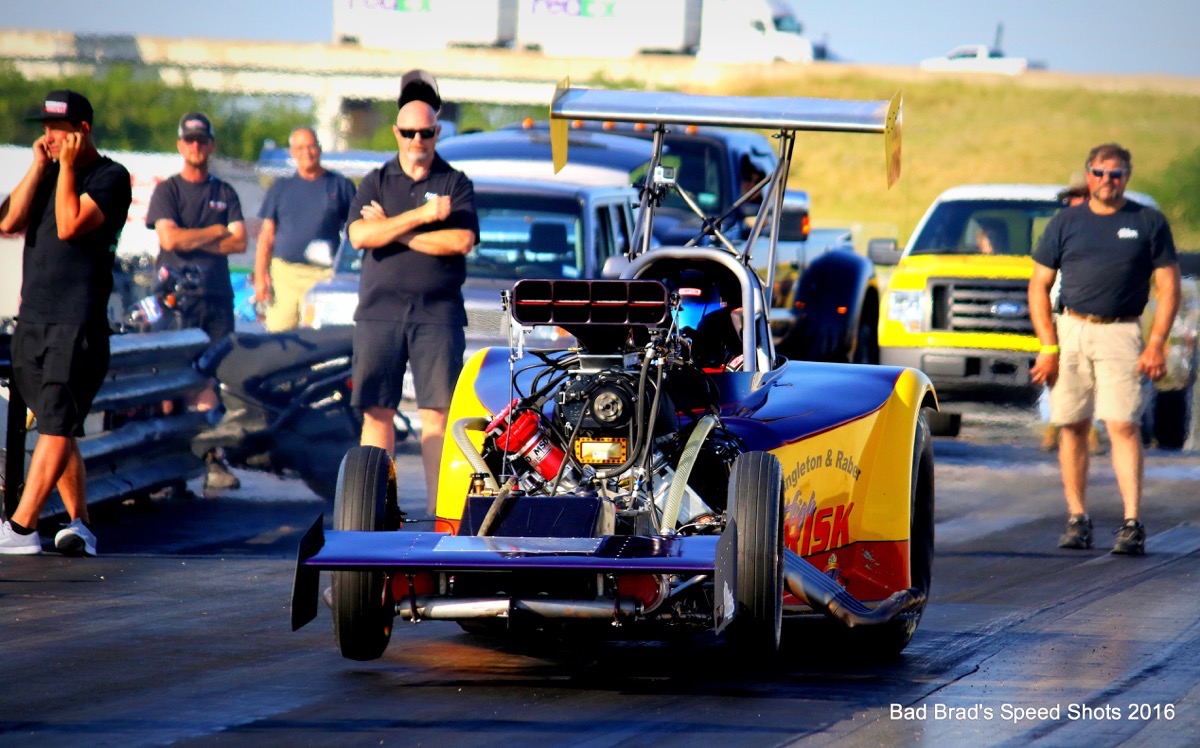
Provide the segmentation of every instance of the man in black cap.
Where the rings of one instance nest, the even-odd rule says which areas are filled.
[[[461,289],[466,273],[465,256],[479,239],[472,182],[434,152],[438,135],[437,111],[442,104],[434,77],[417,69],[403,76],[394,131],[399,155],[364,177],[349,212],[348,234],[355,249],[364,250],[358,305],[355,317],[352,405],[363,413],[362,444],[394,451],[393,420],[402,398],[402,380],[411,363],[422,430],[421,442],[429,511],[435,511],[440,455],[453,388],[462,365],[466,317]]]
[[[209,173],[209,160],[215,149],[215,134],[210,120],[204,113],[184,114],[179,123],[177,148],[185,163],[181,172],[158,184],[152,194],[146,220],[146,226],[156,231],[160,245],[157,266],[179,274],[188,266],[196,268],[200,275],[198,298],[186,306],[183,326],[203,329],[214,345],[234,330],[233,292],[227,256],[245,251],[247,238],[240,201],[233,187]],[[207,456],[208,469],[204,485],[206,489],[235,489],[241,484],[227,468],[218,453]],[[196,408],[202,411],[212,411],[218,404],[215,388],[210,387],[197,399]]]
[[[52,489],[57,487],[71,522],[55,536],[55,548],[68,555],[96,555],[96,539],[89,526],[84,466],[77,442],[93,400],[107,372],[109,357],[107,306],[112,289],[112,270],[117,241],[131,205],[131,178],[126,168],[97,152],[91,136],[93,108],[85,96],[70,90],[55,90],[46,96],[40,113],[30,119],[43,122],[44,134],[33,143],[33,162],[23,178],[0,207],[0,233],[26,233],[19,317],[12,343],[14,385],[36,417],[39,434],[26,483],[16,510],[0,527],[0,554],[39,554],[42,549],[36,523]]]

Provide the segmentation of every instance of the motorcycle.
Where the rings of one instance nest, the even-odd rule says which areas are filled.
[[[339,464],[346,451],[359,443],[361,420],[350,404],[352,385],[352,326],[337,326],[275,333],[235,333],[214,345],[199,358],[197,368],[203,374],[217,379],[225,410],[219,422],[193,439],[192,452],[198,456],[220,447],[232,465],[281,473],[296,473],[312,491],[331,501],[335,494]],[[397,441],[407,438],[412,428],[402,413],[397,419]]]
[[[200,299],[202,272],[196,265],[186,265],[177,270],[166,267],[158,268],[152,293],[129,305],[119,325],[121,332],[154,332],[166,330],[183,329],[183,322],[189,311]]]
[[[282,474],[295,473],[317,495],[333,500],[341,456],[359,442],[362,423],[350,404],[352,372],[352,327],[343,326],[272,333],[236,332],[214,343],[196,360],[196,369],[204,376],[217,381],[223,409],[213,412],[217,420],[193,439],[191,452],[200,458],[216,450],[233,466]],[[121,329],[129,333],[180,329],[192,305],[199,299],[200,271],[193,265],[177,269],[159,268],[153,293],[128,307]],[[407,438],[412,427],[402,413],[396,416],[397,442]]]

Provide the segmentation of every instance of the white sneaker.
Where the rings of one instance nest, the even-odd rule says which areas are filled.
[[[21,535],[14,530],[9,521],[5,520],[0,525],[0,554],[17,555],[33,555],[40,554],[42,550],[40,535],[36,531],[27,535]]]
[[[60,553],[70,556],[95,556],[97,541],[95,536],[80,519],[75,519],[55,535],[55,547]]]

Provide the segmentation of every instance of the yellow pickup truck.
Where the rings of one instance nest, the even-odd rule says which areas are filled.
[[[963,185],[944,191],[924,214],[903,251],[890,239],[871,240],[867,254],[878,265],[893,265],[879,325],[880,363],[924,370],[946,399],[994,399],[1016,395],[1034,397],[1039,390],[1030,383],[1029,370],[1039,350],[1028,312],[1027,290],[1034,264],[1030,256],[1050,218],[1063,207],[1058,197],[1060,185]],[[1151,424],[1156,411],[1163,411],[1154,434],[1161,446],[1181,447],[1189,430],[1187,414],[1195,381],[1197,309],[1200,305],[1194,279],[1185,280],[1182,304],[1169,347],[1182,367],[1183,381],[1177,376],[1166,385],[1176,388],[1148,412]],[[942,433],[955,433],[958,420],[947,414]],[[1154,206],[1148,195],[1130,192],[1129,199]]]

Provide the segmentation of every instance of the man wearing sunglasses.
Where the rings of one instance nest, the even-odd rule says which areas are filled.
[[[361,444],[381,447],[391,454],[394,450],[394,418],[402,398],[402,381],[411,364],[422,430],[421,443],[429,512],[434,513],[443,438],[453,389],[462,365],[466,316],[461,288],[466,276],[465,256],[478,241],[479,226],[475,209],[473,185],[466,176],[452,167],[435,152],[439,129],[436,113],[442,104],[435,79],[426,71],[414,70],[403,75],[394,128],[399,155],[367,175],[360,184],[349,212],[348,234],[353,247],[364,252],[353,342],[353,406],[364,414]]]
[[[1146,396],[1142,378],[1159,379],[1165,375],[1165,346],[1180,300],[1180,272],[1171,230],[1162,212],[1124,198],[1132,167],[1130,152],[1113,142],[1093,148],[1084,165],[1089,198],[1077,206],[1067,207],[1050,220],[1034,253],[1035,267],[1029,288],[1030,315],[1042,347],[1030,374],[1034,383],[1050,385],[1051,422],[1060,425],[1059,458],[1069,519],[1058,547],[1084,549],[1092,547],[1092,523],[1087,513],[1088,435],[1093,418],[1105,421],[1111,444],[1112,461],[1123,504],[1124,520],[1118,528],[1112,554],[1143,555],[1146,531],[1138,516],[1144,473],[1139,423]],[[1143,341],[1140,317],[1148,302],[1151,278],[1157,287],[1158,303],[1147,340]],[[1051,318],[1050,290],[1060,273],[1062,312],[1055,323]]]
[[[151,197],[145,225],[156,231],[160,246],[157,265],[179,275],[189,265],[200,271],[198,297],[184,307],[183,328],[202,328],[214,345],[234,330],[233,293],[227,256],[245,251],[247,238],[240,201],[234,187],[209,173],[209,160],[215,149],[215,134],[210,120],[204,113],[194,112],[183,115],[178,126],[177,148],[184,162],[181,172],[158,184]],[[211,453],[206,457],[207,467],[204,488],[216,490],[237,489],[241,482],[228,469],[220,453]],[[194,406],[201,411],[212,411],[219,405],[215,387],[211,385],[197,399]]]

